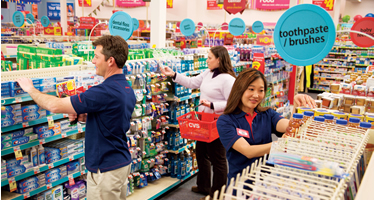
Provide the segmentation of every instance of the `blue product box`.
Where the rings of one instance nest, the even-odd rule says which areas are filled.
[[[32,134],[32,135],[20,137],[14,138],[12,140],[12,146],[16,146],[20,145],[25,144],[34,140],[37,140],[38,139],[38,135],[34,134]]]
[[[23,122],[33,121],[39,119],[44,118],[42,117],[46,117],[46,111],[44,111],[46,110],[32,113],[26,113],[24,114],[23,112],[22,118]]]
[[[66,153],[66,149],[65,152],[60,150],[60,149],[46,147],[45,150],[45,156],[48,157],[53,158],[51,157],[61,156],[60,158]]]
[[[42,109],[42,108],[35,104],[36,105],[29,105],[23,106],[21,107],[22,113],[22,115],[29,113],[33,113],[38,112],[44,109]]]
[[[3,81],[5,82],[1,82],[1,86],[2,90],[4,88],[9,88],[10,86],[10,81]]]
[[[24,91],[20,88],[16,89],[14,89],[10,88],[10,95],[11,97],[15,97],[26,94],[28,93]],[[39,90],[40,86],[33,86],[38,90]]]
[[[68,175],[73,173],[79,171],[80,165],[79,161],[73,161],[66,164],[67,169],[67,173]]]
[[[1,143],[1,149],[4,149],[12,147],[12,141],[5,141]]]
[[[53,85],[42,85],[39,87],[39,91],[43,93],[56,91],[56,84],[51,84]]]
[[[40,186],[38,187],[45,185],[45,176],[43,174],[39,174],[41,175],[29,177],[20,181],[17,182],[17,188],[19,188],[21,189],[29,187],[31,185],[37,184]]]
[[[48,170],[43,174],[45,174],[46,184],[51,183],[60,179],[66,176],[67,176],[67,172],[66,167],[67,166],[63,165],[56,168],[55,168]]]
[[[14,81],[9,81],[9,88],[14,89],[12,90],[16,89],[20,89],[21,88],[18,82]],[[32,80],[34,86],[38,86],[39,84],[39,80]]]
[[[38,137],[38,139],[41,139],[49,137],[55,135],[55,133],[53,129],[50,129],[46,131],[41,133],[37,133]]]
[[[7,169],[7,177],[9,178],[13,177],[31,170],[33,167],[33,163],[28,162],[27,164],[26,162],[26,164],[13,167],[14,168]]]
[[[16,158],[8,159],[6,161],[6,168],[9,169],[13,168],[14,167],[26,164],[28,161],[28,155],[24,155],[23,157],[24,158],[20,160],[16,160]]]
[[[34,83],[35,80],[39,85],[57,84],[56,83],[56,77],[45,77],[43,78],[36,78],[32,79]]]
[[[14,105],[2,106],[1,107],[1,114],[12,113],[14,111],[21,110],[21,104],[12,104]]]
[[[5,127],[18,124],[22,123],[22,116],[18,116],[13,119],[2,120],[1,122],[1,126],[4,127]]]
[[[20,189],[22,188],[17,188],[17,193],[23,194],[29,192],[38,188],[40,186],[37,184],[33,184],[31,185],[27,186],[29,187],[24,188]]]
[[[60,160],[63,158],[60,156],[56,156],[51,158],[49,157],[47,157],[45,162],[47,163],[45,164],[49,164]]]
[[[12,140],[12,139],[17,137],[21,137],[28,134],[33,132],[33,128],[28,128],[24,129],[16,131],[11,132],[7,134],[2,134],[1,137],[1,141],[5,141]]]
[[[18,116],[22,116],[22,114],[21,110],[16,110],[11,113],[5,113],[3,114],[2,112],[1,116],[1,120],[13,119],[14,118]]]
[[[2,98],[6,98],[10,97],[10,89],[8,88],[2,88],[1,90],[1,94]]]

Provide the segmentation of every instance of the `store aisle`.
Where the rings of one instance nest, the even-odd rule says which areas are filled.
[[[164,200],[198,200],[203,197],[204,197],[204,195],[198,194],[191,191],[191,187],[196,185],[196,180],[197,176],[194,176],[194,177],[190,179],[186,182],[175,188],[169,192],[157,199]]]

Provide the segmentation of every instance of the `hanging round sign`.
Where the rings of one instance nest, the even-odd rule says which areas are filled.
[[[32,24],[32,22],[33,24],[35,20],[33,14],[30,13],[26,15],[27,22]]]
[[[180,30],[183,35],[187,36],[191,36],[195,31],[195,23],[190,19],[187,18],[183,20],[180,24]]]
[[[111,17],[108,24],[109,30],[111,35],[118,35],[127,40],[132,36],[133,30],[133,21],[129,14],[126,13],[122,11],[117,11],[119,12],[115,12]]]
[[[12,20],[14,24],[16,27],[20,27],[23,26],[25,18],[24,19],[24,14],[22,12],[18,11],[14,12],[14,13],[12,17]]]
[[[50,21],[48,17],[47,16],[43,16],[41,19],[41,23],[43,27],[48,27],[50,23]]]
[[[366,18],[362,18],[356,21],[352,27],[351,30],[358,31],[371,36],[374,37],[374,18],[372,17],[364,17]],[[351,32],[350,35],[350,37],[353,43],[356,45],[360,47],[370,47],[374,45],[374,40],[364,35],[356,33]]]
[[[229,23],[228,28],[229,26],[229,31],[232,35],[237,36],[242,35],[245,30],[246,26],[244,21],[240,18],[236,18],[232,19]]]
[[[133,31],[138,29],[139,27],[139,22],[136,18],[132,18],[133,22]]]
[[[336,32],[335,31],[335,26],[330,15],[321,7],[311,4],[301,4],[288,9],[280,18],[275,26],[274,39],[275,46],[280,56],[288,62],[294,65],[304,66],[314,64],[321,60],[330,52],[335,41]]]
[[[258,33],[262,32],[264,28],[264,26],[262,22],[260,21],[255,21],[252,26],[252,28],[253,32]]]

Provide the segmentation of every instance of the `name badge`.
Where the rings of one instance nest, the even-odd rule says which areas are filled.
[[[237,134],[240,136],[244,137],[249,138],[249,132],[245,130],[237,128]]]

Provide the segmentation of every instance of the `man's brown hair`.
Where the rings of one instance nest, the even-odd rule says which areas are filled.
[[[93,46],[102,46],[103,48],[101,53],[105,56],[105,61],[106,61],[111,57],[113,57],[116,63],[119,68],[123,68],[128,58],[128,45],[126,41],[120,36],[105,35],[92,42]]]
[[[259,78],[261,78],[264,83],[264,93],[266,93],[267,89],[267,82],[265,76],[259,71],[253,68],[248,68],[240,73],[236,79],[232,88],[231,92],[227,101],[227,105],[224,111],[224,114],[239,114],[240,110],[236,109],[239,108],[242,104],[242,100],[241,100],[244,93],[248,88],[250,84]],[[267,107],[262,107],[259,103],[256,107],[257,111],[261,112],[265,111],[269,108]]]

